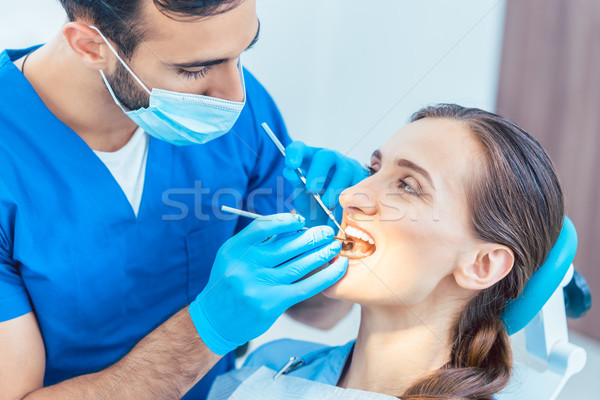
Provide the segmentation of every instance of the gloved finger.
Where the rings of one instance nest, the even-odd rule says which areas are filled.
[[[285,233],[293,232],[301,230],[305,224],[305,218],[297,214],[285,213],[277,214],[263,216],[256,219],[234,237],[236,240],[236,245],[249,246],[256,245],[275,235]]]
[[[339,196],[343,190],[352,185],[354,178],[354,171],[350,165],[346,163],[338,163],[336,166],[335,172],[324,192],[321,196],[324,203],[328,208],[333,209],[338,205]]]
[[[279,266],[273,270],[274,277],[281,283],[288,284],[297,281],[313,271],[324,265],[336,256],[341,251],[341,243],[336,240],[328,244],[315,249],[289,261]]]
[[[321,149],[315,153],[313,157],[307,172],[306,177],[307,182],[306,187],[309,192],[314,194],[321,193],[325,186],[328,177],[331,171],[336,165],[339,159],[339,157],[335,151]]]
[[[318,149],[313,147],[308,146],[302,142],[298,141],[295,141],[288,145],[285,151],[286,151],[285,164],[287,168],[294,169],[301,168],[311,163],[313,155]]]
[[[304,188],[304,184],[303,184],[295,170],[290,169],[286,167],[286,168],[283,169],[283,174],[284,178],[290,182],[293,186],[295,188]]]
[[[264,261],[273,267],[284,263],[304,253],[309,252],[320,247],[331,243],[334,239],[334,230],[328,226],[323,225],[311,228],[302,232],[297,235],[287,235],[281,238],[277,238],[262,245],[263,251],[268,254],[268,260]]]
[[[369,176],[369,170],[363,165],[358,162],[358,161],[351,159],[352,164],[354,165],[354,169],[353,180],[351,186],[358,184]]]
[[[343,277],[346,272],[349,260],[345,257],[339,257],[336,261],[313,275],[291,285],[295,290],[295,296],[289,299],[293,305],[312,297],[334,284]]]

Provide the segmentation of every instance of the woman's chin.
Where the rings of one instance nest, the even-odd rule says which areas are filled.
[[[321,293],[327,297],[338,299],[342,299],[337,295],[338,289],[339,291],[338,287],[343,279],[345,278],[343,276],[338,282],[322,291]]]
[[[363,257],[348,257],[349,263],[346,273],[333,285],[326,289],[321,293],[328,297],[355,302],[361,297],[361,293],[365,288],[364,286],[372,277],[373,272],[371,270],[378,255],[376,250],[373,254]],[[341,253],[340,256],[348,256]]]

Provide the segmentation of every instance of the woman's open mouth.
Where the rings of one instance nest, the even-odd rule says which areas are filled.
[[[342,249],[339,255],[352,259],[359,259],[367,257],[373,254],[376,250],[375,241],[368,233],[357,227],[348,225],[344,228],[347,238],[347,240],[342,241]]]

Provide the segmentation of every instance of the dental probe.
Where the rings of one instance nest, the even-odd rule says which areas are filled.
[[[348,238],[344,230],[335,218],[335,217],[331,211],[322,201],[321,197],[318,193],[312,195],[323,210],[341,231],[344,236],[344,240]],[[262,122],[262,126],[265,131],[277,147],[284,157],[286,156],[285,149],[282,144],[279,140],[275,135],[266,122]],[[299,167],[297,168],[295,172],[306,187],[307,181]]]
[[[224,205],[220,207],[222,211],[254,219],[261,217],[262,217],[262,215],[242,210],[230,207]],[[341,240],[343,241],[347,239],[346,238],[335,236],[334,239]],[[310,228],[305,227],[301,229],[303,230],[307,230]]]

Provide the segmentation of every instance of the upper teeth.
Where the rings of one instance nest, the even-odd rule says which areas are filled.
[[[347,226],[345,230],[346,234],[353,237],[360,239],[367,242],[371,244],[374,244],[374,240],[365,232],[361,230],[351,226]]]

